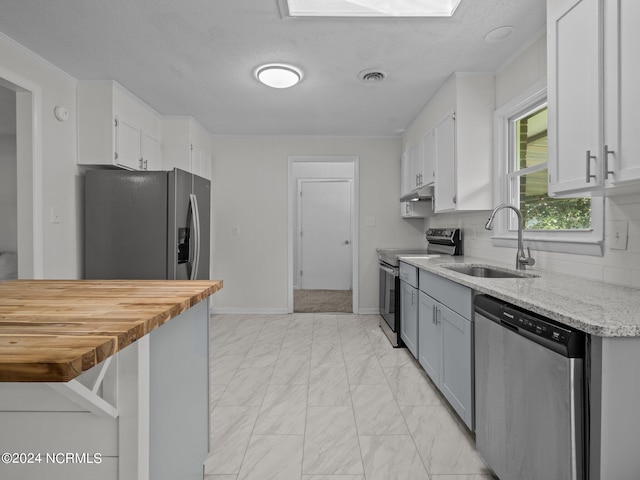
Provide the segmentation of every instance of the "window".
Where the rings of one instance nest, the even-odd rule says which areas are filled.
[[[535,87],[498,110],[495,115],[495,125],[497,161],[497,177],[495,197],[498,203],[509,203],[518,207],[523,215],[524,238],[532,249],[598,255],[602,255],[603,207],[603,198],[580,197],[576,198],[554,198],[548,196],[547,124],[546,87],[542,84]],[[494,238],[494,246],[510,246],[517,231],[517,216],[506,214],[497,221]]]

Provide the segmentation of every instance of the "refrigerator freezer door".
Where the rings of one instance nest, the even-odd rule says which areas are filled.
[[[167,279],[166,259],[167,255],[166,233],[167,215],[167,172],[145,172],[89,170],[85,176],[85,279]]]

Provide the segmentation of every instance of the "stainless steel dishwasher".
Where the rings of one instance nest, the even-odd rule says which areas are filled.
[[[490,469],[502,480],[584,480],[585,427],[583,393],[585,334],[488,296],[479,295],[474,300],[475,322],[475,351],[476,447]]]

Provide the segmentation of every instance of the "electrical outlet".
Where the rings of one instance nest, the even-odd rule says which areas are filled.
[[[365,225],[368,227],[375,227],[376,225],[376,217],[374,216],[367,216],[365,219]]]
[[[611,231],[610,244],[609,248],[615,250],[627,250],[628,228],[628,221],[611,221],[612,227]]]
[[[240,234],[240,230],[239,226],[233,226],[231,230],[232,236],[239,236]]]

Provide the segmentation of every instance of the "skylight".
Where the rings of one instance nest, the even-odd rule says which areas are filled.
[[[445,17],[452,16],[461,0],[281,0],[288,12],[288,16],[358,17]]]

